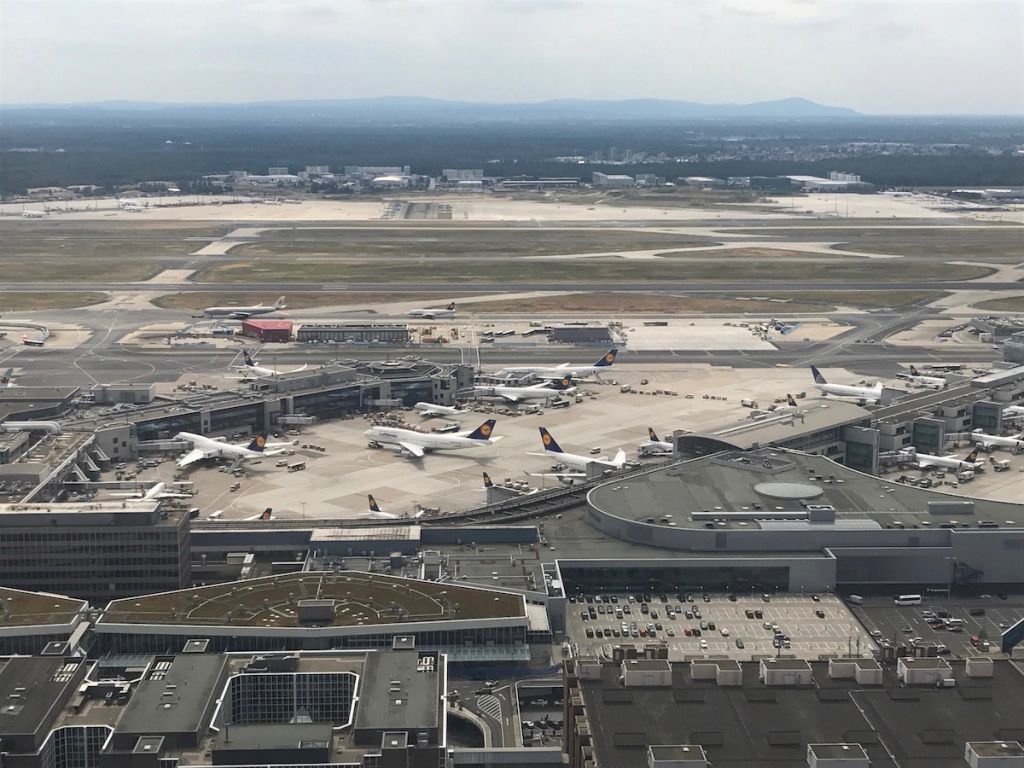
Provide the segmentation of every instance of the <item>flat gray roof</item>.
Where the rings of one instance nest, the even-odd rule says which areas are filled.
[[[117,727],[118,734],[150,735],[154,733],[197,732],[206,725],[200,721],[211,698],[216,695],[228,657],[218,654],[190,654],[156,657],[156,661],[171,659],[171,664],[159,679],[144,679],[137,686]],[[157,676],[155,666],[151,666],[148,674],[150,678]]]
[[[66,694],[66,690],[73,682],[77,665],[86,663],[85,659],[67,659],[59,657],[13,657],[0,664],[0,734],[15,735],[33,734],[41,724],[48,721],[47,713],[60,711],[55,707]],[[66,669],[70,665],[74,665],[74,669]]]
[[[937,526],[949,518],[928,513],[928,502],[974,502],[974,519],[992,518],[1003,524],[1008,516],[1024,525],[1023,506],[1006,502],[952,496],[903,484],[851,470],[824,457],[765,447],[756,451],[738,451],[699,458],[624,480],[611,480],[593,489],[588,498],[591,505],[605,513],[629,520],[650,522],[684,528],[704,528],[707,520],[694,518],[694,513],[706,513],[723,521],[722,529],[757,529],[783,526],[790,527],[803,521],[778,522],[754,520],[781,513],[803,513],[805,504],[834,506],[837,526],[866,525],[873,527],[897,520],[912,523],[927,520]],[[958,515],[965,522],[971,522],[972,515]]]
[[[317,743],[324,743],[328,746],[332,743],[333,732],[331,723],[291,723],[273,724],[264,723],[256,725],[233,725],[222,727],[215,740],[215,748],[220,750],[241,749],[252,751],[259,750],[295,749],[304,744],[307,748]]]
[[[819,398],[811,398],[801,402],[795,411],[784,411],[759,419],[751,419],[700,433],[706,436],[712,436],[742,448],[749,448],[783,442],[837,426],[871,421],[872,413],[856,404],[840,400]]]
[[[355,729],[391,730],[432,729],[440,727],[440,719],[443,715],[444,704],[441,700],[443,682],[445,678],[443,657],[427,651],[410,650],[367,653],[355,722]],[[418,663],[421,657],[433,655],[436,659],[432,671],[418,671]]]

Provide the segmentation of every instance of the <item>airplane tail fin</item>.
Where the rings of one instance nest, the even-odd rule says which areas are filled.
[[[372,494],[368,494],[369,511],[375,513],[380,513],[381,509],[375,500]]]
[[[551,383],[551,388],[557,391],[564,391],[573,388],[573,378],[571,374],[567,374],[557,381]]]
[[[8,368],[0,377],[0,386],[7,386],[10,384],[13,371],[13,368]]]
[[[285,308],[285,297],[286,296],[282,295],[274,302],[273,306],[278,309]]]
[[[653,442],[661,442],[658,437],[655,431],[650,427],[648,427],[649,440]]]
[[[615,457],[614,462],[617,466],[622,467],[626,460],[626,454],[624,450],[620,448],[617,452]]]
[[[243,350],[244,359],[246,367],[255,367],[255,361],[251,355],[248,350]]]
[[[787,404],[792,407],[797,407],[798,405],[795,399],[792,394],[787,394]]]
[[[912,376],[918,376],[920,375],[918,371],[912,363],[909,367],[911,377]]]
[[[818,384],[827,384],[827,380],[816,367],[817,366],[811,365],[811,370],[814,382]]]
[[[259,520],[268,520],[272,519],[272,507],[267,507],[260,516]]]
[[[468,439],[483,440],[487,440],[491,438],[496,421],[495,419],[489,419],[479,426],[474,431],[467,435]]]
[[[256,435],[248,446],[247,445],[248,450],[259,452],[263,452],[266,446],[267,438],[267,432],[261,432]]]
[[[564,452],[547,429],[541,426],[539,429],[543,446],[545,451],[556,453],[562,453]]]
[[[494,486],[494,484],[487,472],[483,472],[483,480],[485,488],[490,488]]]
[[[616,356],[618,352],[618,348],[612,348],[595,363],[594,366],[600,368],[610,367],[614,364]]]
[[[455,302],[452,302],[447,305],[446,310],[450,311],[454,311],[455,309]]]
[[[969,463],[973,463],[977,461],[978,452],[978,448],[974,448],[968,455],[964,460],[965,462]]]

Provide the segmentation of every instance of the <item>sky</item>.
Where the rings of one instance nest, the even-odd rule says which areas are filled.
[[[0,103],[83,102],[114,99],[173,102],[206,102],[418,96],[475,101],[513,102],[565,98],[603,99],[656,98],[741,103],[797,96],[873,114],[1024,114],[1024,0],[0,0]]]

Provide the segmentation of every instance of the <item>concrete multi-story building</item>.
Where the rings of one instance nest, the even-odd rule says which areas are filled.
[[[25,590],[52,592],[87,599],[96,604],[127,595],[183,588],[189,584],[191,557],[188,512],[156,500],[127,499],[123,501],[86,503],[24,503],[0,505],[0,585]]]
[[[197,639],[166,654],[88,658],[59,656],[20,657],[0,661],[0,699],[4,706],[0,728],[0,749],[5,765],[17,768],[125,768],[158,768],[162,765],[212,766],[329,765],[339,768],[445,768],[448,749],[446,715],[448,669],[446,657],[404,641],[387,650],[317,654],[225,655],[207,652],[203,640]]]

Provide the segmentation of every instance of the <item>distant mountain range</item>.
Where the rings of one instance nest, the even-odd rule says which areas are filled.
[[[824,105],[802,98],[792,98],[743,104],[710,104],[686,101],[657,99],[599,100],[569,99],[513,103],[452,101],[426,98],[388,97],[365,99],[270,101],[241,103],[173,103],[114,101],[75,104],[9,105],[5,110],[37,110],[160,113],[169,117],[190,117],[221,118],[242,117],[281,121],[292,119],[338,119],[362,123],[398,122],[549,121],[598,120],[607,121],[658,121],[740,119],[821,119],[862,117],[861,113],[848,108]]]

